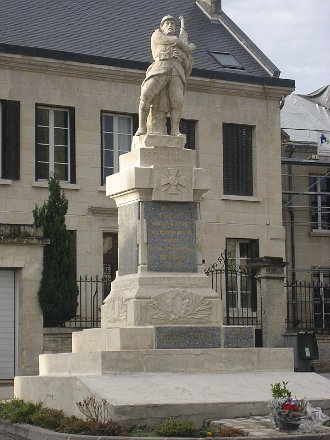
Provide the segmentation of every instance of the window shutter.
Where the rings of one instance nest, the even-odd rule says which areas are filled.
[[[223,124],[223,188],[224,194],[233,195],[253,196],[253,181],[252,158],[252,127],[248,126],[233,124]]]
[[[179,129],[181,133],[186,135],[186,141],[185,148],[195,150],[195,130],[196,122],[192,120],[189,120],[181,119]]]
[[[70,135],[70,183],[76,183],[76,167],[75,136],[75,109],[73,108],[69,108],[69,113]]]
[[[224,194],[232,195],[238,194],[239,190],[238,185],[239,180],[237,162],[238,164],[238,132],[235,125],[229,124],[224,124],[223,127],[223,188]]]
[[[20,176],[20,102],[16,101],[3,101],[2,110],[3,108],[2,117],[2,125],[3,129],[2,138],[2,177],[6,179],[19,180]]]
[[[185,148],[195,150],[195,133],[196,121],[192,120],[181,119],[180,121],[179,130],[181,134],[185,134],[186,136],[186,143],[184,147]],[[167,129],[167,133],[170,134],[171,130],[171,123],[170,118],[167,118],[166,125]]]

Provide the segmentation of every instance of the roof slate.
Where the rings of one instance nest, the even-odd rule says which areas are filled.
[[[194,71],[197,76],[208,76],[215,77],[222,73],[226,76],[226,72],[242,81],[253,82],[252,78],[267,78],[276,85],[286,85],[291,88],[294,82],[272,78],[249,53],[225,28],[220,22],[211,21],[195,4],[194,0],[168,0],[164,1],[154,0],[9,0],[0,0],[0,51],[6,52],[31,54],[61,58],[65,54],[64,58],[104,64],[115,64],[120,60],[123,66],[143,69],[152,62],[150,47],[150,36],[159,25],[160,20],[164,15],[171,14],[176,18],[180,15],[184,16],[190,41],[196,44]],[[229,52],[243,65],[245,70],[232,70],[221,66],[211,55],[211,51]]]

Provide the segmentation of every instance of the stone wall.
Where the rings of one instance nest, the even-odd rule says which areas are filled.
[[[316,334],[319,352],[319,360],[313,362],[313,365],[315,369],[315,371],[320,372],[330,372],[330,334]]]
[[[67,353],[72,352],[72,333],[79,331],[82,329],[68,328],[61,328],[58,327],[54,328],[43,328],[43,353]]]
[[[31,225],[16,225],[0,224],[0,268],[15,270],[15,283],[16,297],[18,301],[18,316],[16,316],[16,327],[18,331],[16,336],[17,364],[17,369],[16,374],[21,375],[32,375],[38,373],[38,357],[42,350],[43,343],[42,336],[43,321],[42,312],[39,305],[37,295],[41,278],[43,261],[43,246],[49,242],[42,238],[42,231],[36,229]]]

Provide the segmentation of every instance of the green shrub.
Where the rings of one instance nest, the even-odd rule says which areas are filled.
[[[152,432],[143,430],[144,429],[139,428],[135,428],[130,432],[130,436],[133,437],[152,437],[154,434]]]
[[[34,425],[39,426],[46,429],[54,429],[52,430],[58,429],[61,425],[65,416],[62,410],[53,409],[49,408],[45,408],[41,407],[36,413],[32,415],[31,419],[31,423]]]
[[[188,437],[193,435],[196,430],[196,425],[192,421],[188,420],[184,420],[169,418],[154,427],[153,432],[157,435],[165,437]]]
[[[280,382],[274,384],[271,384],[272,397],[275,398],[290,398],[292,393],[288,390],[287,386],[288,382],[282,381],[282,386]]]
[[[69,320],[75,316],[78,303],[77,299],[79,293],[76,278],[76,263],[71,234],[67,231],[65,223],[65,218],[68,208],[68,202],[58,180],[54,177],[50,177],[48,184],[49,192],[48,200],[40,207],[36,205],[33,211],[34,225],[37,227],[42,227],[44,232],[44,237],[50,239],[50,244],[44,247],[43,260],[43,270],[38,295],[39,303],[43,313],[44,323],[46,327],[59,325]]]
[[[93,435],[108,436],[116,436],[120,435],[121,431],[121,427],[119,423],[114,420],[110,419],[105,422],[98,421],[96,422],[92,422],[91,427],[91,434]]]
[[[31,424],[31,419],[34,414],[42,407],[41,403],[34,404],[30,402],[26,402],[22,400],[18,399],[12,399],[14,400],[4,402],[1,404],[0,411],[0,417],[3,419],[7,419],[14,423],[24,423]]]
[[[80,419],[74,416],[70,417],[65,417],[57,430],[61,432],[63,432],[71,434],[89,434],[90,432],[92,423],[88,421]]]

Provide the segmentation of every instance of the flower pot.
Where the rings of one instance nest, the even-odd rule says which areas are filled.
[[[275,417],[275,422],[276,426],[279,430],[292,431],[296,430],[300,427],[301,417],[296,415],[291,414],[281,410],[278,410]]]

